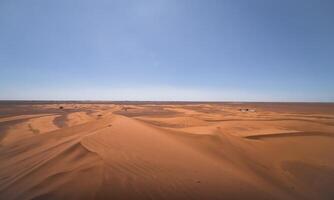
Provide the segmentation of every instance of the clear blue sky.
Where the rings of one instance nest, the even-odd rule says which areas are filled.
[[[328,0],[196,0],[118,0],[0,0],[0,99],[71,100],[153,100],[264,101],[334,101],[334,0]]]

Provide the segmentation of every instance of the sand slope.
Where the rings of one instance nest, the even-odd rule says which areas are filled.
[[[51,122],[59,115],[38,116],[32,119],[23,117],[26,121],[17,122],[6,129],[6,134],[1,141],[0,152],[0,199],[333,199],[334,193],[330,188],[334,183],[334,139],[330,120],[323,124],[323,120],[310,123],[309,131],[303,130],[309,123],[304,126],[298,125],[304,121],[290,122],[261,122],[262,118],[256,122],[257,116],[251,116],[256,123],[249,121],[250,116],[242,116],[237,112],[230,113],[236,120],[238,115],[240,120],[239,126],[235,122],[207,121],[208,118],[220,119],[225,115],[206,111],[213,106],[193,108],[194,112],[184,113],[189,107],[180,107],[179,113],[170,115],[164,111],[160,117],[158,112],[164,108],[152,108],[155,112],[148,112],[149,108],[137,106],[127,112],[120,106],[112,106],[108,109],[101,105],[94,104],[94,112],[77,111],[69,113],[63,119],[67,125],[63,127],[54,127]],[[27,135],[21,127],[30,122],[35,128],[42,131]],[[177,106],[173,105],[173,112],[178,112]],[[226,106],[224,112],[229,109],[234,109]],[[196,131],[202,134],[191,134]],[[132,116],[131,111],[137,115]],[[12,120],[7,117],[5,121]]]

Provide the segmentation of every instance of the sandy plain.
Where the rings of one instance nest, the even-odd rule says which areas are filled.
[[[0,199],[132,199],[207,199],[294,199],[334,199],[334,104],[318,103],[227,103],[182,102],[0,102]]]

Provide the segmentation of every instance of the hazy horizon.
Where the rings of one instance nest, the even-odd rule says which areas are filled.
[[[334,102],[334,24],[334,2],[329,0],[313,1],[309,0],[303,1],[226,0],[220,1],[175,1],[171,0],[141,1],[83,1],[73,0],[47,1],[37,0],[31,1],[5,0],[0,2],[0,100],[89,100],[132,101],[225,101]]]

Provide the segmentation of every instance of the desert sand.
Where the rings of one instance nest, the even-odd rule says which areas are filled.
[[[282,199],[286,200],[309,199],[334,199],[334,104],[318,103],[232,103],[174,102],[0,102],[0,199],[12,200],[41,199],[192,199],[204,200],[217,199]]]

